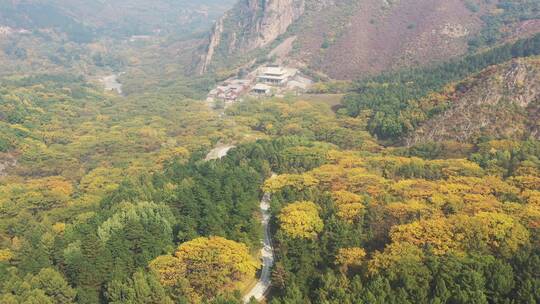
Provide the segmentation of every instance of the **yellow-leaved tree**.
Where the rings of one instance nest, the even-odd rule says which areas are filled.
[[[365,207],[362,202],[363,200],[362,196],[346,191],[336,191],[332,193],[332,197],[335,203],[338,210],[337,213],[338,217],[349,223],[352,223],[358,221],[364,212]]]
[[[322,231],[324,225],[322,219],[320,218],[318,208],[313,202],[305,201],[301,201],[290,204],[282,209],[278,217],[281,229],[290,236],[294,238],[301,238],[312,239],[316,237],[318,233]]]
[[[266,181],[263,187],[264,192],[274,193],[279,191],[286,187],[292,187],[299,191],[303,190],[303,189],[317,185],[318,181],[310,175],[304,174],[282,174],[269,179]]]
[[[55,208],[64,207],[67,205],[74,191],[72,184],[64,178],[59,176],[53,176],[44,178],[28,180],[24,182],[15,182],[4,185],[0,185],[0,214],[4,216],[13,216],[26,209],[31,212],[49,211]]]
[[[491,251],[506,257],[512,257],[521,247],[525,246],[529,243],[530,239],[529,231],[518,222],[517,220],[510,216],[502,213],[488,212],[482,212],[471,218],[479,224],[477,226],[482,227],[485,232],[483,239]]]
[[[199,303],[201,298],[210,299],[226,291],[234,290],[242,281],[254,277],[259,265],[250,254],[246,245],[220,237],[201,237],[181,244],[173,256],[161,256],[151,261],[149,266],[158,276],[162,284],[176,289],[189,298],[191,303]]]
[[[183,276],[185,276],[186,270],[183,264],[180,263],[179,259],[173,256],[169,255],[162,255],[164,256],[159,256],[150,262],[149,266],[158,276],[162,285],[171,287],[176,285]]]
[[[351,268],[360,267],[364,260],[366,253],[364,249],[359,247],[352,247],[350,248],[340,248],[336,257],[336,264],[340,266],[340,270],[345,273]]]
[[[377,251],[374,253],[372,259],[368,263],[368,273],[372,275],[376,274],[384,270],[391,269],[401,264],[404,265],[416,265],[421,263],[425,257],[422,250],[414,245],[404,242],[393,242],[386,246],[383,252]]]
[[[455,252],[461,249],[461,244],[457,238],[451,226],[445,218],[437,218],[433,219],[416,221],[410,224],[400,225],[392,227],[390,236],[394,243],[405,243],[412,244],[421,248],[429,245],[432,249],[434,254],[445,254],[448,252]]]
[[[473,216],[457,215],[447,218],[436,218],[416,221],[409,224],[394,226],[391,230],[390,236],[393,243],[404,243],[411,244],[420,248],[430,247],[434,254],[442,255],[449,252],[460,253],[475,251],[480,252],[489,252],[507,257],[511,256],[521,248],[529,243],[529,231],[514,218],[506,214],[494,212],[481,212]]]

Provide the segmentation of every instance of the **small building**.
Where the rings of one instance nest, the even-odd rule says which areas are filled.
[[[272,67],[265,67],[261,69],[259,74],[257,77],[257,81],[261,83],[273,85],[278,86],[284,86],[290,80],[298,74],[298,70],[290,68],[286,68],[278,67],[270,66]]]
[[[229,102],[234,102],[243,94],[248,90],[252,82],[248,80],[234,79],[225,81],[225,82],[209,92],[207,100],[211,101],[218,100]]]
[[[262,97],[267,96],[282,96],[288,92],[298,93],[303,92],[311,85],[312,81],[301,74],[298,69],[278,66],[264,66],[250,73],[243,79],[232,78],[225,81],[209,92],[206,100],[210,102],[221,101],[228,103],[232,103],[240,100],[242,96],[248,93],[254,96]]]
[[[271,87],[268,85],[260,83],[258,83],[251,89],[252,94],[257,95],[270,95],[272,87]]]

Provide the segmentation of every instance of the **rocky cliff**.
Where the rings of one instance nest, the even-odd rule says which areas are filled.
[[[409,137],[407,141],[408,145],[429,141],[453,140],[463,142],[467,142],[483,136],[499,138],[524,138],[531,136],[540,139],[540,57],[516,59],[504,64],[490,67],[474,76],[455,85],[454,93],[449,97],[450,107],[445,112],[428,120]]]
[[[207,71],[211,62],[218,56],[224,58],[241,53],[246,53],[258,48],[263,47],[274,41],[279,36],[286,32],[290,25],[300,18],[305,11],[305,0],[241,0],[232,10],[227,13],[219,20],[215,24],[206,46],[200,57],[198,69],[199,73],[203,73]]]
[[[216,50],[221,42],[221,37],[223,33],[223,23],[226,17],[226,15],[217,21],[212,30],[208,43],[207,47],[204,52],[204,53],[200,55],[200,60],[197,68],[198,70],[198,74],[200,75],[204,74],[207,70],[214,56]]]
[[[293,64],[304,66],[337,79],[352,79],[412,65],[425,64],[446,59],[464,54],[467,50],[467,40],[481,29],[480,17],[490,5],[481,5],[476,13],[467,9],[467,2],[463,0],[383,0],[242,0],[216,23],[210,36],[198,57],[198,72],[203,73],[213,66],[219,67],[229,65],[237,59],[252,55],[258,49],[256,56],[273,53],[269,46],[279,37],[294,39],[294,45],[287,54],[281,54],[281,61],[289,61]]]
[[[240,61],[244,63],[258,59],[279,57],[277,61],[306,68],[334,79],[354,79],[376,75],[386,71],[421,65],[428,65],[464,55],[475,45],[487,38],[496,41],[505,37],[513,39],[540,31],[537,22],[540,18],[535,0],[526,0],[528,4],[520,8],[512,6],[512,0],[489,1],[477,0],[275,0],[241,0],[238,4],[217,22],[212,33],[197,56],[198,70],[202,73],[213,68],[232,67]],[[495,34],[494,24],[505,24],[501,30],[505,35]],[[505,4],[515,9],[504,10]],[[279,46],[277,39],[284,44]]]

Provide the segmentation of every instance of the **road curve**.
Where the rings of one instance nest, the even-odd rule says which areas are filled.
[[[232,145],[226,145],[218,144],[215,148],[210,151],[206,156],[205,161],[220,159],[226,156],[229,151],[230,150],[236,146]]]
[[[244,302],[248,303],[252,297],[259,301],[265,298],[266,293],[271,285],[271,271],[274,261],[274,252],[269,223],[271,217],[270,210],[270,201],[271,197],[270,193],[265,193],[260,202],[260,207],[262,218],[261,222],[262,222],[264,232],[261,251],[262,261],[262,268],[260,277],[257,283],[244,297]],[[219,145],[210,151],[206,157],[206,161],[217,159],[220,159],[227,155],[228,151],[235,147],[230,145]],[[272,177],[276,176],[272,173]]]
[[[262,215],[262,223],[264,231],[263,246],[261,250],[262,260],[262,266],[263,266],[260,277],[257,283],[244,297],[244,302],[247,304],[252,297],[259,301],[265,298],[266,293],[271,285],[271,271],[274,261],[274,256],[272,240],[269,224],[270,218],[270,202],[271,196],[269,193],[265,193],[262,198],[260,203],[260,207]]]

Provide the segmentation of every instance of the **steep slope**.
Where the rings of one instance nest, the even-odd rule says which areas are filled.
[[[202,72],[227,65],[247,57],[261,59],[269,53],[271,58],[277,53],[279,61],[320,72],[336,79],[351,79],[379,74],[380,72],[418,65],[427,65],[465,54],[472,48],[476,49],[537,31],[530,28],[540,16],[540,2],[532,0],[511,0],[489,1],[465,0],[359,0],[243,0],[215,24],[214,30],[200,56],[198,68]],[[283,44],[290,44],[293,40],[292,47],[288,47],[286,52],[272,50],[283,49]]]
[[[456,85],[446,97],[450,105],[448,109],[441,114],[432,118],[419,127],[407,140],[408,145],[428,141],[454,140],[462,142],[473,140],[481,136],[486,136],[498,138],[523,138],[529,136],[540,138],[540,57],[515,59],[502,65],[489,67],[476,75]]]
[[[246,53],[258,48],[263,47],[274,41],[277,37],[285,33],[289,26],[299,18],[305,12],[305,0],[270,0],[266,1],[254,0],[241,0],[235,7],[216,22],[209,39],[208,44],[201,55],[198,69],[201,74],[207,71],[212,61],[218,57],[224,58],[231,57],[235,52]]]
[[[305,54],[316,67],[332,77],[349,79],[365,75],[377,74],[383,71],[419,64],[424,65],[437,61],[464,54],[467,50],[467,41],[470,36],[479,31],[481,24],[478,14],[470,12],[462,0],[448,0],[394,1],[397,3],[381,7],[380,1],[374,0],[362,1],[351,18],[350,23],[339,37],[333,38],[331,32],[322,33],[318,35],[314,32],[310,41],[301,41],[309,53]],[[326,38],[330,40],[328,48],[320,50]]]
[[[225,58],[234,57],[262,47],[270,47],[276,38],[295,37],[294,50],[288,54],[289,61],[321,71],[332,77],[348,79],[421,62],[426,63],[462,54],[467,51],[467,38],[481,29],[480,14],[471,12],[462,0],[439,1],[435,0],[405,1],[391,1],[367,0],[363,1],[341,0],[243,0],[217,23],[206,47],[199,66],[200,72],[207,71],[211,62],[218,63]]]

